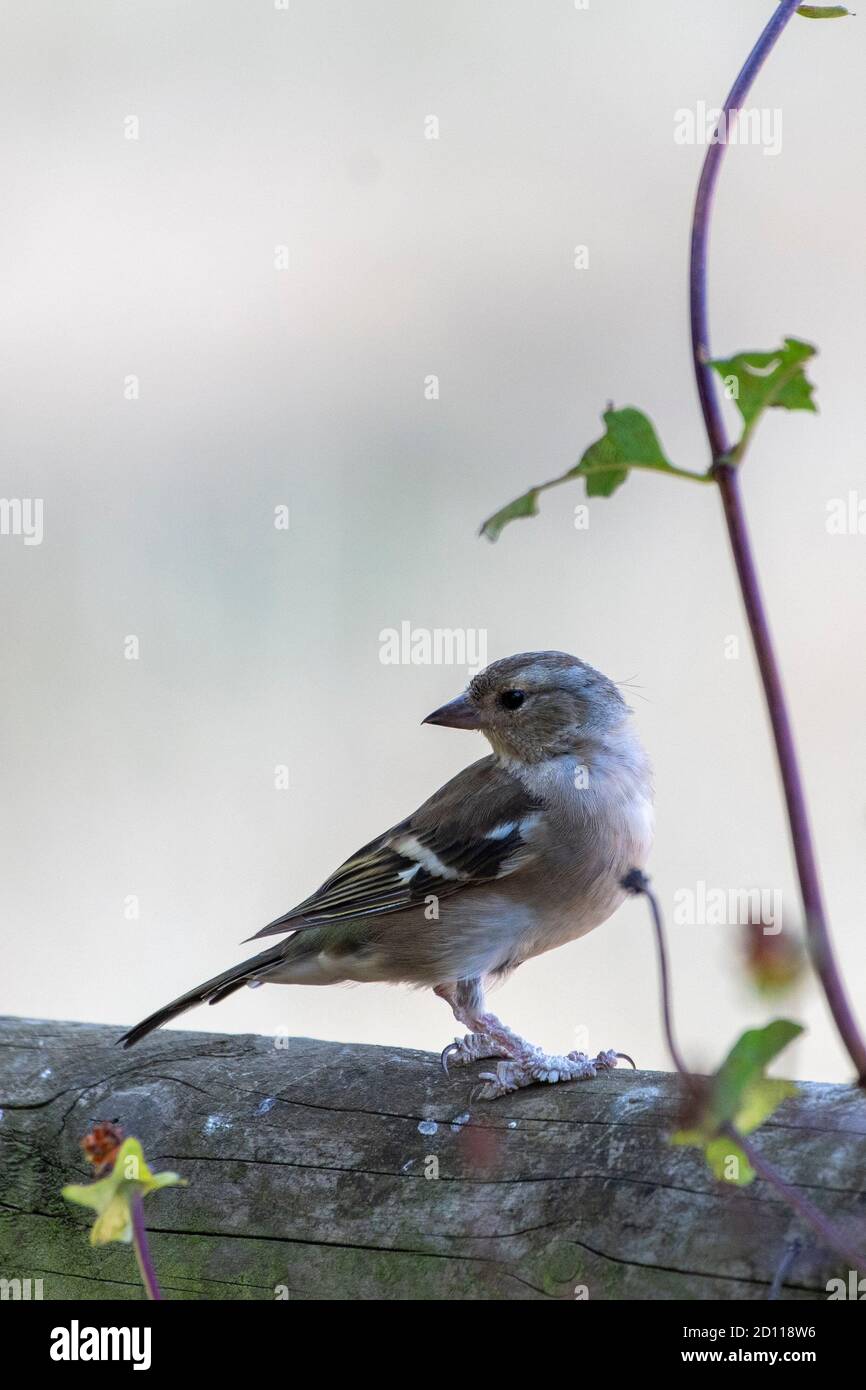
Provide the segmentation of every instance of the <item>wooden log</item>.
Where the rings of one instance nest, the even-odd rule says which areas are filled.
[[[78,1142],[96,1120],[115,1120],[141,1141],[152,1168],[179,1170],[190,1187],[156,1192],[145,1203],[153,1256],[167,1299],[765,1299],[780,1265],[787,1264],[780,1296],[788,1299],[824,1299],[828,1278],[848,1275],[842,1260],[825,1250],[765,1182],[735,1191],[713,1182],[699,1154],[666,1142],[677,1121],[680,1082],[672,1074],[623,1070],[586,1082],[536,1087],[489,1104],[471,1099],[480,1064],[446,1078],[434,1055],[393,1048],[244,1035],[162,1031],[128,1052],[116,1048],[118,1029],[81,1023],[0,1019],[0,1279],[42,1279],[44,1298],[142,1298],[132,1253],[127,1246],[90,1247],[87,1213],[59,1196],[64,1183],[90,1180]],[[799,1098],[785,1103],[756,1136],[761,1152],[862,1245],[866,1223],[866,1097],[852,1087],[804,1082]]]

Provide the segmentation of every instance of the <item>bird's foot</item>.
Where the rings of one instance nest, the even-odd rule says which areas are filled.
[[[564,1056],[547,1054],[536,1048],[527,1048],[525,1054],[498,1062],[495,1072],[481,1072],[479,1078],[483,1084],[475,1096],[480,1100],[492,1100],[535,1083],[555,1084],[559,1082],[594,1078],[599,1072],[614,1069],[621,1054],[611,1050],[602,1052],[592,1059],[582,1052],[574,1051]]]
[[[494,1057],[503,1058],[509,1055],[502,1046],[484,1032],[466,1033],[463,1038],[457,1038],[442,1051],[441,1062],[447,1076],[450,1065],[461,1066],[477,1061]]]

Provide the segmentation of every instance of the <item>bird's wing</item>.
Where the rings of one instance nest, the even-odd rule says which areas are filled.
[[[331,923],[398,912],[423,903],[428,896],[446,897],[474,885],[510,875],[534,860],[533,831],[540,821],[540,806],[517,779],[489,756],[463,770],[408,818],[357,852],[336,870],[312,896],[255,934],[254,938]]]

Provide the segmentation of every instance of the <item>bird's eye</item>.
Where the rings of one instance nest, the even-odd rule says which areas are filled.
[[[500,703],[506,710],[515,710],[523,704],[525,699],[525,692],[518,689],[504,691],[500,697]]]

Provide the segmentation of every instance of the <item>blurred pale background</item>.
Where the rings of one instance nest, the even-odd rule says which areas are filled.
[[[774,763],[715,491],[643,475],[591,509],[589,530],[574,530],[578,485],[548,495],[537,520],[515,524],[494,547],[474,535],[481,519],[527,485],[565,469],[596,434],[607,399],[649,411],[674,461],[701,468],[706,458],[688,358],[685,293],[688,218],[703,149],[674,143],[674,111],[718,102],[772,7],[771,0],[558,3],[292,0],[285,12],[266,0],[4,5],[2,109],[3,496],[44,498],[44,543],[0,536],[4,638],[2,1011],[126,1024],[243,955],[236,942],[310,892],[335,865],[485,749],[480,736],[420,727],[423,715],[464,686],[465,668],[381,664],[378,633],[387,626],[486,628],[490,658],[528,648],[562,647],[639,686],[631,701],[656,767],[658,827],[652,870],[670,921],[680,1034],[690,1057],[711,1064],[745,1024],[789,1011],[809,1025],[788,1066],[800,1075],[840,1079],[850,1072],[815,989],[775,1006],[751,996],[737,967],[738,928],[673,924],[674,893],[695,884],[779,888],[796,923],[796,891]],[[795,20],[759,81],[752,104],[783,111],[782,151],[730,150],[712,241],[712,325],[717,352],[772,346],[787,332],[816,341],[819,416],[775,414],[761,425],[743,483],[794,716],[836,940],[861,1017],[866,1022],[866,536],[827,534],[826,506],[863,480],[863,19],[824,24]],[[524,966],[495,1000],[512,1026],[553,1048],[620,1046],[646,1066],[665,1066],[646,910],[632,902],[591,938]],[[183,1026],[441,1047],[454,1031],[447,1008],[430,995],[372,986],[328,991],[270,987],[188,1015]],[[288,534],[272,525],[278,504],[292,509]],[[289,790],[274,788],[275,765],[289,766]],[[589,268],[574,269],[574,245],[589,247]],[[439,401],[424,399],[428,374],[440,379]],[[741,637],[740,660],[725,659],[728,636]],[[140,399],[124,399],[127,376],[139,377]],[[123,656],[129,634],[140,639],[140,660]],[[289,269],[274,268],[276,246],[288,246]],[[425,139],[427,116],[439,118],[440,139]]]

